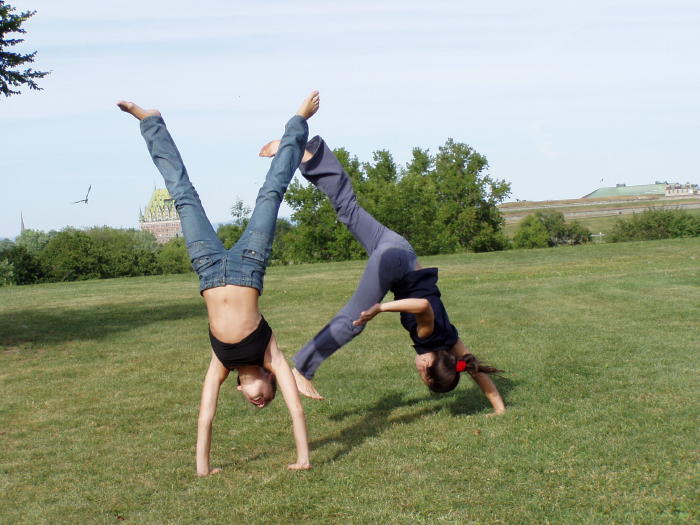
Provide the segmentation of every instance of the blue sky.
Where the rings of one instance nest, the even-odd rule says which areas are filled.
[[[400,165],[407,162],[415,145],[435,151],[449,137],[469,144],[489,159],[491,176],[511,182],[512,199],[544,200],[580,197],[603,185],[649,183],[659,180],[700,183],[697,155],[700,123],[700,5],[694,1],[439,0],[357,1],[340,4],[322,1],[266,2],[153,0],[144,1],[9,0],[19,10],[37,9],[38,13],[26,24],[24,51],[38,50],[36,68],[53,71],[41,84],[45,89],[0,100],[0,181],[4,204],[0,209],[0,238],[18,235],[20,212],[29,228],[45,230],[98,225],[137,227],[138,212],[161,179],[147,154],[135,120],[117,110],[115,101],[122,98],[162,110],[212,222],[226,221],[236,197],[251,205],[269,164],[256,156],[261,144],[281,134],[284,123],[311,88],[321,90],[322,110],[310,121],[311,133],[322,134],[333,147],[343,146],[366,162],[375,150],[388,149]],[[72,205],[92,185],[89,205]]]

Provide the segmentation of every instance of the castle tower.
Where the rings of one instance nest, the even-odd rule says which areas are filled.
[[[182,236],[180,220],[173,201],[166,189],[155,189],[149,202],[143,212],[139,213],[139,222],[141,230],[150,231],[155,237],[157,242],[160,244],[166,243],[173,238]]]

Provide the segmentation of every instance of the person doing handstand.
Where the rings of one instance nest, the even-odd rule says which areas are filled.
[[[358,204],[349,176],[323,139],[317,136],[307,143],[303,163],[299,166],[302,175],[329,197],[339,219],[367,251],[369,258],[355,293],[346,304],[321,331],[301,348],[293,358],[295,365],[293,372],[300,392],[310,398],[323,399],[311,381],[319,365],[337,350],[361,333],[366,324],[381,312],[399,312],[402,326],[408,331],[416,352],[415,365],[422,380],[433,392],[446,392],[456,388],[462,371],[467,371],[489,400],[496,414],[505,412],[504,403],[490,375],[501,371],[479,362],[461,340],[456,329],[450,322],[437,285],[438,268],[422,268],[413,249],[407,240],[380,223]],[[280,145],[279,141],[272,141],[263,147],[261,155],[273,156]],[[393,291],[395,301],[380,303],[388,291]]]
[[[284,194],[302,158],[308,135],[307,120],[319,109],[319,94],[314,90],[302,103],[297,113],[287,123],[277,156],[273,159],[265,180],[258,194],[254,210],[246,229],[238,242],[229,250],[225,249],[207,218],[197,193],[190,181],[181,157],[159,111],[143,109],[132,102],[120,101],[118,107],[137,118],[149,152],[175,204],[192,265],[200,280],[200,291],[207,308],[212,355],[203,384],[198,422],[196,449],[196,472],[201,477],[221,471],[209,467],[212,427],[221,385],[235,368],[238,373],[238,389],[247,400],[258,408],[263,408],[273,399],[278,385],[291,416],[296,449],[296,461],[287,467],[292,470],[311,469],[305,416],[293,375],[270,327],[259,311],[258,300],[263,288],[263,279],[270,254],[278,212]]]

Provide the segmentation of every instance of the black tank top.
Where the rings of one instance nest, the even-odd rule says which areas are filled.
[[[264,355],[272,335],[272,331],[266,320],[261,315],[261,320],[256,330],[237,343],[225,343],[220,341],[214,337],[209,329],[209,333],[212,349],[217,357],[226,368],[230,370],[239,366],[252,365],[263,366],[264,360]]]

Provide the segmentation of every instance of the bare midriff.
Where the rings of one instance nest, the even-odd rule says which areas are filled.
[[[259,292],[256,288],[233,285],[226,285],[205,290],[202,294],[207,308],[210,328],[211,332],[219,341],[227,343],[237,343],[253,332],[257,328],[261,317],[258,305]]]

